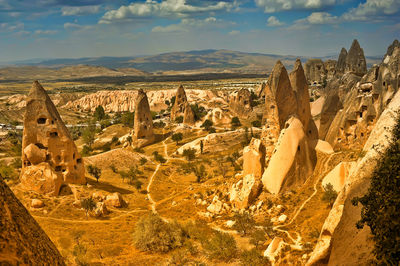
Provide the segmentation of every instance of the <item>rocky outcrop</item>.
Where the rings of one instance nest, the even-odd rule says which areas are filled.
[[[327,60],[324,62],[324,66],[326,73],[326,80],[330,80],[330,79],[334,78],[334,77],[336,73],[336,69],[337,61],[335,60]],[[323,81],[324,83],[324,80]]]
[[[276,259],[277,255],[278,256],[285,244],[283,239],[280,237],[274,237],[274,238],[268,246],[263,255],[268,258],[270,262],[274,263]]]
[[[58,195],[61,185],[70,183],[81,184],[86,184],[85,170],[82,158],[78,152],[76,147],[56,108],[41,85],[36,80],[32,86],[27,99],[26,113],[24,119],[24,128],[22,146],[22,156],[21,183],[26,189],[30,189],[40,193],[48,193]]]
[[[329,184],[331,184],[332,185],[334,190],[338,192],[340,192],[342,189],[348,176],[351,169],[354,165],[356,163],[352,162],[341,162],[332,170],[325,176],[322,182],[322,184],[324,187]]]
[[[135,104],[136,104],[134,122],[134,141],[133,145],[138,147],[142,147],[151,143],[154,142],[155,137],[153,131],[153,126],[152,117],[148,100],[146,93],[140,89],[137,96]]]
[[[293,71],[288,77],[286,70],[280,62],[277,63],[270,78],[271,90],[271,95],[266,94],[266,110],[264,114],[266,125],[263,127],[262,140],[267,142],[263,144],[267,147],[266,153],[267,167],[262,176],[262,181],[265,188],[270,192],[275,194],[284,189],[301,184],[311,175],[316,163],[316,154],[311,140],[317,139],[317,129],[311,118],[311,114],[307,81],[300,60],[297,60]]]
[[[0,233],[0,265],[65,265],[63,258],[55,246],[50,239],[35,220],[29,213],[0,177],[0,222],[1,226]]]
[[[243,179],[232,185],[229,193],[230,201],[234,207],[239,209],[248,208],[252,204],[253,204],[261,192],[262,188],[262,184],[259,177],[256,177],[252,174],[247,174]]]
[[[354,40],[348,53],[346,57],[345,64],[345,72],[349,72],[359,76],[362,76],[367,73],[366,59],[365,58],[363,49],[360,46],[357,40]]]
[[[336,114],[330,125],[325,139],[337,148],[343,147],[346,148],[362,147],[366,141],[376,122],[382,112],[390,102],[398,89],[400,80],[400,47],[395,47],[392,52],[391,56],[386,56],[381,64],[370,69],[367,74],[362,77],[359,81],[353,85],[346,95],[343,101],[343,109]]]
[[[342,48],[340,53],[338,59],[336,66],[336,71],[343,74],[345,71],[346,65],[347,51],[345,48]]]
[[[229,99],[229,106],[231,110],[239,116],[242,117],[247,117],[252,111],[252,101],[251,94],[249,90],[245,88],[242,89],[234,92],[230,94]]]
[[[249,146],[246,146],[243,151],[243,176],[245,176],[251,174],[255,177],[259,179],[260,179],[264,171],[265,163],[265,148],[260,139],[252,138],[251,142],[250,142]]]
[[[392,55],[394,50],[396,47],[399,48],[400,48],[400,43],[397,39],[395,40],[394,40],[392,44],[388,47],[387,51],[384,57],[385,59],[387,56],[391,56]]]
[[[330,265],[369,265],[370,261],[373,257],[372,251],[374,243],[370,241],[371,235],[369,227],[365,226],[361,231],[354,226],[361,216],[361,206],[353,206],[351,200],[355,197],[360,197],[366,193],[370,184],[370,178],[372,173],[378,162],[378,159],[389,145],[389,139],[391,139],[391,131],[396,123],[397,111],[400,105],[400,92],[397,92],[388,106],[383,112],[370,135],[363,148],[365,156],[359,159],[345,180],[345,183],[336,200],[324,224],[316,246],[307,264],[310,265],[319,265],[321,262]],[[350,246],[356,246],[357,250],[347,248]]]
[[[184,124],[190,124],[188,125],[194,124],[195,121],[194,114],[189,103],[188,102],[186,94],[184,89],[182,85],[177,89],[176,96],[174,104],[171,110],[171,121],[175,121],[177,117],[181,116],[185,119],[183,119]]]
[[[309,83],[317,83],[322,84],[325,79],[326,81],[326,77],[327,79],[325,65],[321,59],[309,59],[305,64],[304,68],[305,70],[305,74]]]

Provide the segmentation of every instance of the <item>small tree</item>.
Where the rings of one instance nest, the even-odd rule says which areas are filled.
[[[175,118],[175,122],[178,123],[182,123],[184,119],[184,117],[183,116],[179,116]]]
[[[176,133],[172,135],[171,138],[172,140],[176,142],[176,145],[178,145],[179,141],[181,141],[183,138],[183,134],[181,133]]]
[[[203,140],[200,140],[200,146],[201,154],[203,154],[203,149],[204,147]]]
[[[161,163],[161,164],[166,162],[166,160],[163,156],[158,153],[158,151],[154,151],[153,153],[154,159],[155,160]]]
[[[83,130],[82,135],[83,140],[90,148],[94,142],[95,134],[96,130],[96,126],[94,124],[90,124]]]
[[[188,161],[191,161],[195,159],[196,149],[192,148],[187,148],[189,149],[184,149],[183,152],[183,156],[185,156]]]
[[[237,248],[235,239],[230,234],[222,232],[216,231],[211,239],[207,239],[201,244],[206,251],[211,259],[215,259],[227,262],[237,257]]]
[[[100,105],[97,107],[96,108],[94,113],[94,117],[95,117],[97,121],[103,120],[106,116],[104,108]]]
[[[260,128],[261,126],[261,121],[259,120],[254,120],[256,121],[252,121],[251,123],[253,127],[257,127]]]
[[[101,175],[101,169],[96,166],[92,165],[88,165],[87,168],[88,173],[94,177],[95,177],[97,181],[97,183]]]
[[[333,185],[330,183],[329,183],[324,186],[324,190],[325,190],[323,195],[322,200],[328,202],[329,207],[332,207],[337,197],[338,193],[333,189]]]
[[[246,212],[240,213],[236,212],[233,218],[236,221],[233,227],[236,230],[243,235],[245,235],[255,226],[255,222],[251,215],[250,214]]]
[[[142,165],[146,164],[147,160],[145,157],[141,157],[140,162],[141,166]]]
[[[90,198],[85,198],[81,200],[81,207],[85,210],[86,214],[87,219],[88,218],[88,214],[90,210],[91,211],[95,209],[96,205],[96,204],[92,197],[88,197]]]
[[[127,113],[122,114],[121,119],[121,123],[126,126],[131,127],[133,127],[134,123],[134,113],[129,112],[125,112]]]
[[[241,126],[241,123],[238,117],[233,117],[231,120],[231,124],[233,128],[235,128]]]
[[[126,139],[126,140],[129,144],[130,147],[132,144],[132,142],[133,140],[131,135],[129,135]]]
[[[207,173],[204,165],[202,164],[199,166],[192,165],[192,171],[196,177],[196,179],[198,183],[202,182],[202,179],[207,176]]]
[[[212,126],[213,126],[213,122],[211,120],[207,119],[206,119],[200,127],[206,129],[204,130],[209,131]]]

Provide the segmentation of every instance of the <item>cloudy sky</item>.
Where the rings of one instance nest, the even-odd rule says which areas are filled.
[[[383,55],[388,45],[396,38],[400,38],[400,0],[139,0],[135,1],[121,0],[0,0],[0,62],[37,58],[70,58],[100,56],[129,56],[158,54],[164,52],[209,49],[228,49],[247,52],[317,56],[337,54],[342,47],[349,48],[353,39],[357,38],[367,55]]]

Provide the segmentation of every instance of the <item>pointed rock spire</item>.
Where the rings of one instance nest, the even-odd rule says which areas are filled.
[[[355,75],[362,76],[367,73],[366,58],[365,60],[364,52],[357,40],[355,39],[353,42],[351,47],[346,58],[346,63],[345,72],[351,72],[355,74]]]
[[[336,67],[336,71],[339,73],[344,73],[346,65],[346,60],[347,54],[348,54],[346,49],[344,48],[342,48],[340,53],[338,59]]]
[[[22,146],[22,159],[21,182],[23,186],[39,193],[49,193],[57,195],[62,184],[69,183],[86,184],[85,171],[83,161],[72,139],[55,106],[40,83],[35,80],[28,95],[25,115],[24,120],[24,128]]]
[[[176,117],[183,116],[183,123],[191,125],[195,122],[193,110],[191,108],[190,104],[188,103],[186,93],[183,86],[181,85],[180,85],[176,92],[175,101],[173,106],[171,110],[171,121],[175,121]]]
[[[153,142],[155,137],[153,131],[153,126],[152,117],[148,100],[146,93],[141,89],[140,89],[137,96],[135,106],[134,130],[134,144],[139,147],[144,146]]]

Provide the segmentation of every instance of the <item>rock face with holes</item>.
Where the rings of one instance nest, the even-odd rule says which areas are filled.
[[[326,78],[326,71],[325,66],[322,60],[320,59],[309,59],[305,64],[304,68],[305,70],[305,74],[310,84],[315,83],[322,84],[323,82]]]
[[[398,90],[400,83],[400,47],[396,47],[395,44],[388,48],[388,54],[379,66],[374,66],[356,83],[349,89],[343,101],[343,107],[335,116],[329,127],[325,139],[329,142],[336,148],[351,148],[355,147],[362,148],[368,138],[380,115],[390,102],[395,94]]]
[[[0,265],[65,265],[63,258],[55,246],[50,239],[35,220],[21,203],[15,196],[8,186],[0,178],[0,223],[1,227],[0,234]]]
[[[230,94],[229,99],[229,106],[231,110],[239,116],[242,117],[248,117],[251,113],[253,109],[252,106],[252,101],[251,94],[249,90],[245,88],[242,89],[234,92]]]
[[[141,89],[140,89],[137,96],[136,101],[135,115],[134,122],[134,138],[133,145],[138,147],[142,147],[151,143],[154,142],[155,137],[153,131],[153,127],[152,116],[150,110],[148,99],[146,93]]]
[[[183,86],[181,85],[178,89],[176,93],[176,96],[174,104],[171,110],[171,114],[170,117],[173,122],[176,118],[182,116],[183,118],[183,123],[186,124],[190,125],[194,124],[195,120],[193,111],[189,103],[188,102],[186,94]]]
[[[35,191],[39,193],[49,193],[54,195],[58,195],[61,185],[70,183],[79,184],[86,184],[85,170],[82,158],[78,152],[76,147],[56,108],[44,89],[36,80],[28,94],[26,110],[24,121],[24,128],[22,146],[22,159],[21,182],[24,187]]]
[[[307,81],[300,60],[296,60],[293,72],[288,75],[286,69],[279,61],[274,68],[269,80],[271,85],[270,93],[266,89],[266,111],[264,112],[265,124],[263,128],[262,141],[266,141],[263,145],[273,147],[273,151],[267,149],[266,154],[266,163],[267,167],[262,176],[262,182],[265,188],[271,193],[276,194],[291,187],[303,184],[304,182],[312,173],[316,163],[316,153],[313,144],[317,138],[317,129],[311,118]],[[280,136],[276,139],[276,135]]]

